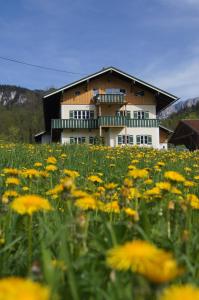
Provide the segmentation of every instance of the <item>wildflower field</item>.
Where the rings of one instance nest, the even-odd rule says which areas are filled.
[[[127,147],[110,148],[101,146],[71,145],[66,146],[56,145],[11,145],[0,144],[0,268],[0,300],[51,300],[81,300],[133,300],[151,299],[156,300],[182,300],[199,299],[199,152],[160,151],[149,148]]]

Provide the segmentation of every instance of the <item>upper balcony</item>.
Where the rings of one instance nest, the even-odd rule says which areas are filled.
[[[96,102],[96,104],[126,104],[126,99],[125,94],[97,94],[94,98]]]

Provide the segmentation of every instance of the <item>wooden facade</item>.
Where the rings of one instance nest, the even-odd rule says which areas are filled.
[[[137,86],[131,81],[120,76],[111,73],[109,74],[105,74],[98,78],[94,78],[88,81],[89,82],[82,83],[76,86],[71,88],[70,90],[66,90],[62,96],[62,102],[61,100],[62,105],[86,105],[95,103],[93,96],[93,90],[96,89],[99,91],[99,94],[105,94],[106,89],[111,88],[118,88],[125,89],[126,93],[125,99],[127,103],[131,104],[140,105],[156,105],[156,99],[154,93],[150,91],[145,87],[141,87]],[[135,95],[141,91],[144,91],[144,96]]]

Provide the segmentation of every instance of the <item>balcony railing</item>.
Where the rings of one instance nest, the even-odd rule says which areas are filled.
[[[125,126],[134,128],[135,127],[154,127],[154,128],[159,126],[161,122],[157,119],[130,119],[126,117],[122,116],[121,117],[115,116],[102,116],[97,119],[90,119],[86,120],[82,119],[52,119],[52,129],[96,129],[100,127],[98,126],[105,127],[125,127]]]
[[[98,120],[98,125],[104,127],[112,127],[110,126],[118,127],[122,127],[126,126],[126,119],[127,121],[126,117],[107,116],[102,116],[98,118],[99,122]]]
[[[124,94],[97,94],[95,97],[96,103],[98,104],[102,103],[113,104],[122,104],[126,103],[125,96]]]
[[[82,119],[52,119],[52,128],[55,129],[68,129],[66,128],[73,129],[93,129],[98,128],[98,120],[96,119],[90,119],[86,120]]]
[[[129,127],[158,127],[160,124],[160,120],[158,119],[130,119],[126,118],[126,126]]]

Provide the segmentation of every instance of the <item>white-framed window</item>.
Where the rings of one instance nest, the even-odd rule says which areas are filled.
[[[91,136],[89,138],[89,144],[95,144],[95,137]]]
[[[118,145],[127,144],[133,144],[133,135],[125,135],[127,136],[123,135],[118,135]]]
[[[152,136],[150,135],[137,135],[136,138],[136,144],[141,145],[152,145]]]
[[[144,111],[140,110],[138,111],[134,111],[134,119],[149,119],[149,112],[148,111]]]
[[[94,119],[94,111],[92,110],[72,110],[74,111],[70,111],[69,114],[69,118],[72,119]]]
[[[120,95],[125,94],[126,94],[126,90],[122,88],[107,88],[105,91],[106,94],[122,94]]]
[[[70,137],[70,144],[84,144],[86,141],[86,137]]]
[[[131,118],[131,111],[126,111],[122,110],[120,111],[116,111],[116,116],[122,117],[120,116],[126,116],[127,118]]]

